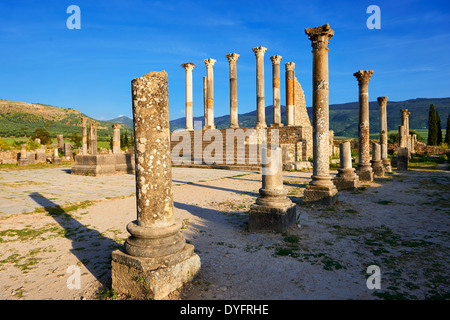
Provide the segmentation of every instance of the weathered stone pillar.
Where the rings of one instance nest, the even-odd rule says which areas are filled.
[[[372,142],[372,158],[371,162],[374,175],[375,176],[379,177],[383,177],[385,172],[383,164],[381,158],[381,149],[380,144],[374,142],[373,144]]]
[[[265,120],[265,103],[264,80],[264,55],[267,50],[268,49],[264,47],[261,46],[253,48],[256,58],[256,76],[257,98],[257,119],[256,128],[258,129],[267,127]]]
[[[226,54],[229,64],[230,89],[230,128],[235,129],[239,128],[238,117],[237,91],[237,61],[240,55],[235,53]]]
[[[59,156],[59,152],[57,147],[56,149],[55,147],[53,155],[52,163],[56,164],[61,163],[62,160],[61,159]]]
[[[67,158],[73,159],[72,158],[71,144],[69,143],[64,143],[64,156]]]
[[[193,98],[192,77],[192,72],[195,65],[194,63],[186,63],[181,65],[184,67],[186,74],[186,100],[185,104],[186,110],[185,109],[186,117],[186,130],[193,130]]]
[[[355,170],[352,166],[351,147],[350,141],[345,141],[339,145],[340,151],[340,168],[337,168],[338,172],[337,176],[332,180],[338,190],[343,190],[359,188],[360,184],[359,177],[355,172]]]
[[[397,151],[397,170],[404,171],[408,170],[409,154],[409,150],[405,147],[399,147]]]
[[[387,123],[387,104],[388,96],[377,97],[377,99],[379,106],[379,117],[380,137],[381,157],[385,171],[386,172],[391,172],[392,170],[391,162],[388,156],[388,139],[387,132],[388,134]]]
[[[135,134],[136,190],[137,220],[131,222],[126,226],[131,235],[125,242],[124,251],[117,250],[112,253],[112,288],[117,292],[125,293],[136,299],[148,298],[153,299],[162,299],[191,279],[200,271],[200,258],[195,254],[193,245],[187,244],[180,230],[181,224],[174,219],[173,210],[172,176],[171,161],[168,94],[168,77],[166,72],[151,72],[139,78],[132,80],[133,117]],[[143,281],[136,281],[137,277]]]
[[[208,117],[207,100],[207,77],[203,77],[203,93],[204,111],[204,129],[208,128],[207,127],[208,121]]]
[[[120,137],[120,133],[121,125],[117,124],[113,124],[115,125],[112,125],[113,131],[112,150],[113,153],[116,154],[120,154],[121,152]]]
[[[287,190],[283,187],[282,168],[282,152],[280,147],[273,148],[267,147],[262,147],[262,188],[259,190],[260,196],[251,207],[249,214],[249,231],[271,231],[284,232],[291,226],[295,225],[296,217],[296,206],[287,196]]]
[[[63,136],[64,135],[57,135],[57,147],[60,152],[62,152],[64,147]]]
[[[97,153],[97,125],[96,123],[92,123],[90,126],[89,137],[89,146],[90,154],[92,155],[96,155]]]
[[[21,144],[20,154],[18,164],[21,165],[25,165],[29,164],[29,163],[27,155],[27,145],[25,144]]]
[[[417,153],[416,152],[415,147],[416,147],[417,139],[417,134],[412,134],[411,137],[412,141],[411,142],[411,148],[410,152],[413,154]]]
[[[295,93],[294,95],[295,88],[295,73],[294,69],[296,64],[292,62],[285,63],[286,86],[286,123],[288,127],[294,125],[295,113],[294,115],[295,105]]]
[[[398,147],[401,148],[407,148],[406,139],[406,132],[405,127],[404,125],[400,125],[399,127],[398,125]]]
[[[374,70],[361,70],[353,74],[358,79],[359,91],[359,124],[358,128],[359,146],[359,157],[358,166],[356,171],[361,181],[373,181],[373,171],[370,162],[370,141],[369,132],[370,134],[369,125],[369,105],[368,84]]]
[[[215,129],[214,120],[214,81],[213,68],[216,62],[216,60],[210,58],[208,59],[203,60],[206,66],[207,70],[207,120],[206,129]]]
[[[272,64],[272,76],[273,98],[273,122],[270,127],[279,127],[283,126],[281,119],[281,111],[280,88],[280,62],[283,57],[279,55],[275,55],[270,57]]]
[[[82,119],[82,155],[86,155],[88,154],[87,145],[87,117],[84,116],[80,119]]]
[[[333,205],[336,201],[337,190],[331,179],[329,172],[329,98],[328,71],[328,43],[334,34],[334,32],[328,24],[304,30],[312,42],[313,54],[313,138],[313,173],[311,183],[305,188],[304,197],[305,202],[322,204],[327,205]]]

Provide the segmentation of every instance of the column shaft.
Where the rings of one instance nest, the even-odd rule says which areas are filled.
[[[226,56],[229,62],[229,66],[230,88],[230,128],[234,129],[239,128],[238,117],[237,91],[237,60],[240,55],[235,53],[231,53]]]
[[[214,80],[213,67],[216,61],[216,60],[210,58],[205,60],[204,60],[207,70],[207,120],[208,120],[207,124],[207,128],[209,129],[213,129],[215,128],[214,121]]]
[[[280,62],[282,57],[278,55],[270,57],[272,64],[272,76],[273,98],[273,122],[272,126],[279,127],[283,125],[281,121],[281,111],[280,88]]]
[[[257,119],[256,128],[266,128],[267,126],[265,120],[265,104],[264,81],[264,54],[267,50],[267,48],[261,46],[253,48],[256,58],[256,76],[257,98]]]
[[[192,77],[192,73],[193,69],[196,65],[192,63],[186,63],[181,65],[184,67],[186,74],[186,100],[185,104],[186,122],[186,130],[193,130],[193,98]]]
[[[291,62],[285,64],[286,72],[286,122],[288,126],[290,126],[294,125],[294,120],[295,98],[294,94],[295,88],[295,73],[294,69],[295,67],[295,63]]]

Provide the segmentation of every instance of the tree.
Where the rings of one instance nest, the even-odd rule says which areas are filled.
[[[431,104],[430,106],[428,124],[428,139],[427,144],[431,146],[436,145],[437,145],[437,127],[436,116],[436,112],[434,104]]]
[[[73,132],[71,137],[70,139],[73,143],[76,146],[74,147],[80,148],[82,145],[82,137],[79,136],[77,132]]]
[[[436,110],[436,114],[437,132],[437,141],[436,145],[440,145],[442,142],[442,133],[440,117],[439,112],[440,111]]]
[[[31,136],[30,140],[33,141],[37,138],[39,138],[41,142],[41,144],[46,145],[50,144],[52,141],[50,137],[50,135],[47,129],[43,128],[38,128],[34,131],[36,132]]]
[[[450,114],[449,112],[447,120],[446,133],[444,142],[448,144],[449,146],[450,144]]]

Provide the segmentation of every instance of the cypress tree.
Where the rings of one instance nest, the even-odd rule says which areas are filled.
[[[428,139],[427,144],[431,146],[437,144],[437,129],[436,116],[436,112],[434,104],[431,104],[430,106],[428,124]]]
[[[448,144],[450,147],[450,114],[449,112],[447,120],[446,133],[444,142]]]
[[[440,117],[439,112],[440,111],[436,110],[436,114],[437,132],[437,141],[436,145],[440,145],[442,142],[442,131]]]

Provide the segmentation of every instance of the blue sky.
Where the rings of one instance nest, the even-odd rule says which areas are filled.
[[[219,1],[153,1],[97,0],[49,1],[0,0],[0,99],[35,102],[76,109],[96,119],[107,120],[120,115],[131,116],[131,80],[152,71],[166,70],[169,76],[170,119],[184,117],[185,99],[185,71],[180,65],[186,62],[196,63],[193,73],[193,94],[194,116],[203,116],[203,97],[202,78],[207,74],[203,59],[212,58],[217,60],[214,70],[215,92],[215,116],[229,115],[229,70],[226,54],[234,52],[241,55],[237,63],[238,81],[238,112],[242,113],[256,110],[256,59],[251,48],[262,45],[268,48],[265,57],[265,89],[266,105],[272,105],[271,75],[272,71],[270,56],[277,54],[282,56],[281,104],[285,105],[284,62],[296,62],[296,74],[305,92],[307,105],[311,107],[312,60],[311,45],[303,29],[329,23],[335,34],[329,45],[330,104],[358,101],[358,85],[353,73],[359,70],[375,70],[369,85],[370,102],[378,96],[388,95],[391,102],[421,97],[428,98],[450,97],[450,1],[303,1],[299,0]],[[72,4],[81,7],[81,30],[70,30],[66,27],[67,7]],[[369,5],[379,5],[381,13],[381,29],[367,29],[366,22],[370,15],[366,11]]]

